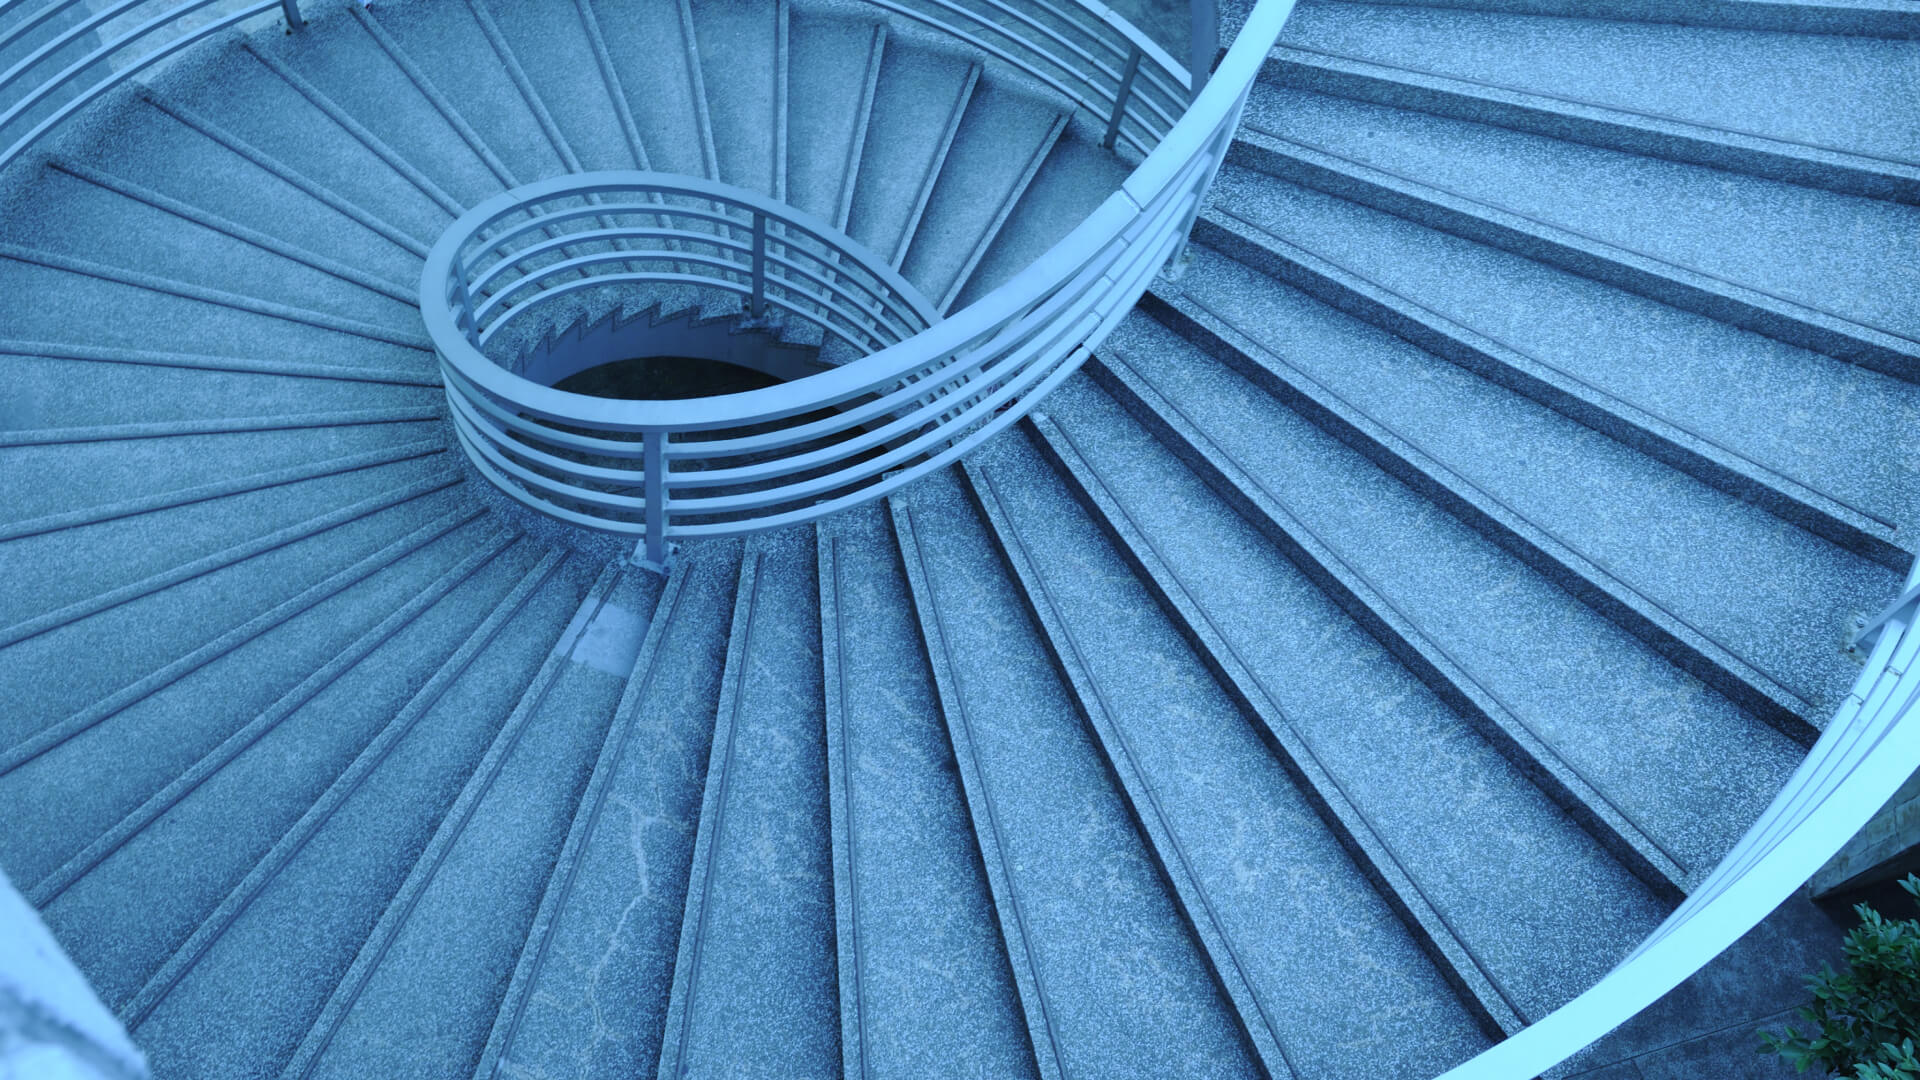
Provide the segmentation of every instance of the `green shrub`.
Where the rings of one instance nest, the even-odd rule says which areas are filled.
[[[1763,1032],[1761,1052],[1777,1053],[1804,1072],[1810,1065],[1850,1080],[1920,1080],[1920,919],[1888,920],[1864,903],[1855,908],[1863,923],[1848,934],[1844,948],[1846,971],[1837,974],[1830,966],[1807,981],[1814,1002],[1797,1013],[1813,1029],[1804,1035],[1789,1025],[1782,1033]],[[1909,875],[1900,885],[1920,905],[1920,876]]]

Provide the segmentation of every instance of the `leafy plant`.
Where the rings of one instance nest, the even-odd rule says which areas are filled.
[[[1846,971],[1837,973],[1830,966],[1807,980],[1814,1001],[1797,1015],[1813,1028],[1805,1035],[1789,1025],[1783,1032],[1763,1032],[1760,1051],[1778,1054],[1804,1073],[1810,1065],[1850,1080],[1920,1080],[1920,919],[1888,920],[1864,903],[1855,907],[1862,923],[1848,934],[1844,948]],[[1899,884],[1920,906],[1920,876],[1909,875]]]

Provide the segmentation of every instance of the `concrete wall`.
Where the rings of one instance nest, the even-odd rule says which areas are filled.
[[[1823,897],[1898,877],[1909,872],[1920,872],[1920,772],[1916,772],[1896,793],[1873,819],[1824,867],[1809,881],[1809,888],[1815,897]]]
[[[118,1020],[102,1004],[24,898],[0,874],[0,1080],[144,1080],[149,1075],[144,1058],[132,1044]]]

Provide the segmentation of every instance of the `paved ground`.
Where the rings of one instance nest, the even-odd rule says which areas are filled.
[[[1641,1014],[1600,1042],[1580,1058],[1579,1080],[1768,1080],[1804,1076],[1774,1056],[1757,1052],[1760,1029],[1779,1029],[1805,1001],[1804,977],[1826,963],[1839,964],[1844,933],[1856,921],[1849,910],[1830,912],[1798,893],[1714,962]]]

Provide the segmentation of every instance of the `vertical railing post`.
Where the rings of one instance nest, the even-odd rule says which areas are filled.
[[[1191,83],[1190,88],[1190,101],[1197,98],[1208,80],[1219,49],[1219,25],[1217,0],[1190,0],[1190,34],[1189,67]]]
[[[643,563],[657,569],[664,569],[666,560],[666,505],[667,499],[665,450],[669,432],[662,430],[647,430],[643,433],[644,507],[644,521],[645,533],[639,551]]]
[[[301,28],[304,24],[304,20],[300,12],[297,0],[280,0],[284,16],[290,30]]]
[[[755,210],[753,230],[753,276],[750,314],[756,319],[764,317],[766,280],[767,232],[766,214]]]
[[[1111,151],[1116,142],[1142,58],[1142,51],[1138,45],[1132,43],[1116,93],[1113,108],[1101,145]]]

